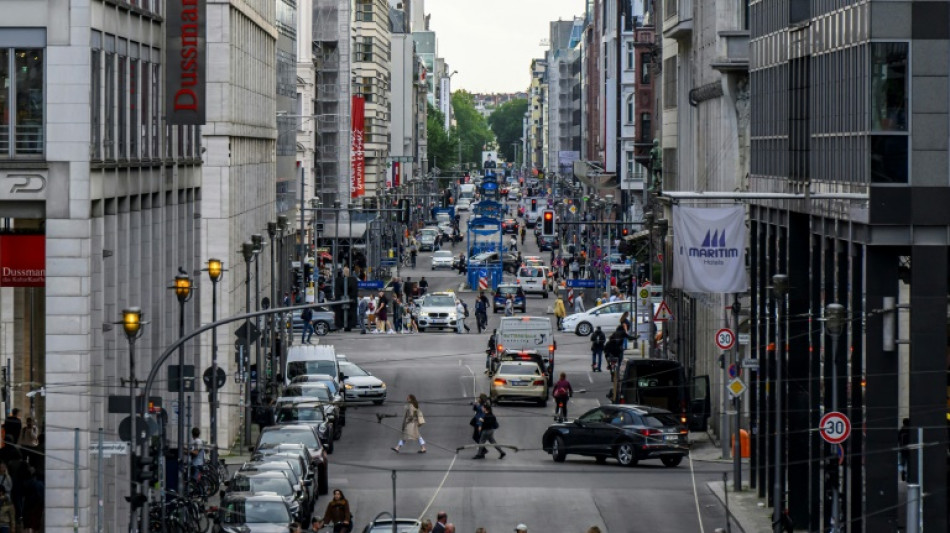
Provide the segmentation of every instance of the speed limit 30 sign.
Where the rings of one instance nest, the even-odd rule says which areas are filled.
[[[829,412],[822,417],[819,430],[822,438],[827,442],[833,444],[839,444],[847,440],[850,435],[851,429],[851,422],[845,414],[838,412]]]
[[[717,330],[715,337],[715,342],[718,348],[722,350],[729,350],[735,345],[735,335],[731,329],[725,328]]]

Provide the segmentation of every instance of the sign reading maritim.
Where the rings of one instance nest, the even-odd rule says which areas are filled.
[[[204,125],[206,108],[205,92],[206,86],[206,0],[168,0],[167,5],[166,30],[166,48],[167,52],[166,75],[166,114],[168,123],[175,125]]]

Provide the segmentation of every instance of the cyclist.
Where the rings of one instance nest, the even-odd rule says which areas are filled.
[[[573,394],[573,389],[564,372],[559,373],[559,379],[556,383],[553,390],[553,394],[556,404],[555,418],[559,421],[563,421],[567,419],[567,403],[569,399]]]

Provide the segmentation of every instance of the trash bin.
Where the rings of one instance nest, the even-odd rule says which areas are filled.
[[[740,450],[742,458],[750,458],[750,447],[749,432],[741,428],[739,432],[740,436]],[[732,443],[733,455],[735,452],[735,436],[733,435],[730,441]]]

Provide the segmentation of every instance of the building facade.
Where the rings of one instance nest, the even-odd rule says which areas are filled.
[[[385,188],[389,147],[391,111],[390,97],[391,91],[391,36],[388,0],[357,0],[355,4],[353,31],[354,44],[353,55],[353,95],[362,96],[365,102],[364,152],[365,172],[365,194],[370,197],[375,196]]]
[[[583,23],[582,19],[574,21],[550,21],[549,48],[546,54],[546,61],[548,65],[549,111],[547,121],[549,144],[545,155],[546,161],[545,166],[560,175],[568,176],[573,173],[573,161],[580,158],[581,133],[580,128],[580,54],[576,48]]]

